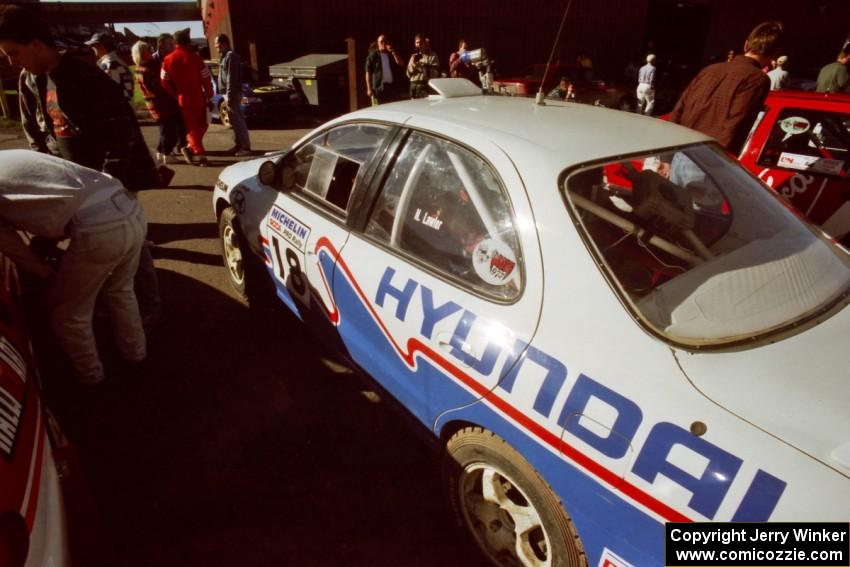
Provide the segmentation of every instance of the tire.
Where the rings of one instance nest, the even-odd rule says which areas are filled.
[[[587,567],[586,556],[570,519],[554,492],[523,457],[498,436],[479,427],[466,427],[455,434],[447,441],[443,464],[443,478],[456,520],[471,534],[482,552],[494,565],[553,566]]]
[[[245,261],[250,253],[245,245],[238,219],[233,208],[229,207],[223,211],[219,220],[219,235],[222,248],[222,256],[229,282],[236,293],[243,301],[248,302],[247,281],[245,266]]]
[[[243,234],[238,217],[232,207],[228,207],[223,211],[219,220],[219,235],[222,248],[222,258],[231,286],[240,300],[247,304],[251,311],[258,315],[276,312],[279,307],[274,286],[263,263],[249,248]]]
[[[232,124],[230,119],[228,106],[226,100],[222,100],[219,105],[219,117],[221,124],[227,128],[231,128]]]

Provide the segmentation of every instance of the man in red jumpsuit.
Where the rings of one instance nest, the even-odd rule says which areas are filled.
[[[208,127],[207,118],[207,109],[211,104],[213,89],[209,71],[201,57],[190,49],[190,36],[188,30],[180,30],[173,35],[177,44],[176,49],[165,58],[162,63],[160,78],[162,85],[166,92],[177,99],[187,132],[188,146],[181,151],[188,164],[196,163],[201,166],[208,165],[202,140]]]

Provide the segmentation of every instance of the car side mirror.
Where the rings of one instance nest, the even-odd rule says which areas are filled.
[[[278,169],[275,163],[271,160],[267,160],[261,164],[257,176],[260,183],[270,186],[274,186],[278,175]]]

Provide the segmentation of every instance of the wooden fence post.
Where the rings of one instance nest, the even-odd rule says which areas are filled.
[[[353,112],[359,108],[358,97],[358,69],[356,53],[356,43],[354,38],[347,38],[346,40],[348,59],[348,74],[350,110]]]

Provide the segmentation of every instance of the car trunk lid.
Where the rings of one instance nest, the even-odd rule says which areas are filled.
[[[687,353],[679,350],[675,355],[683,371],[694,386],[706,396],[724,408],[850,478],[850,350],[847,346],[847,338],[850,334],[850,309],[845,308],[833,317],[802,333],[769,345],[737,352],[711,353]]]

